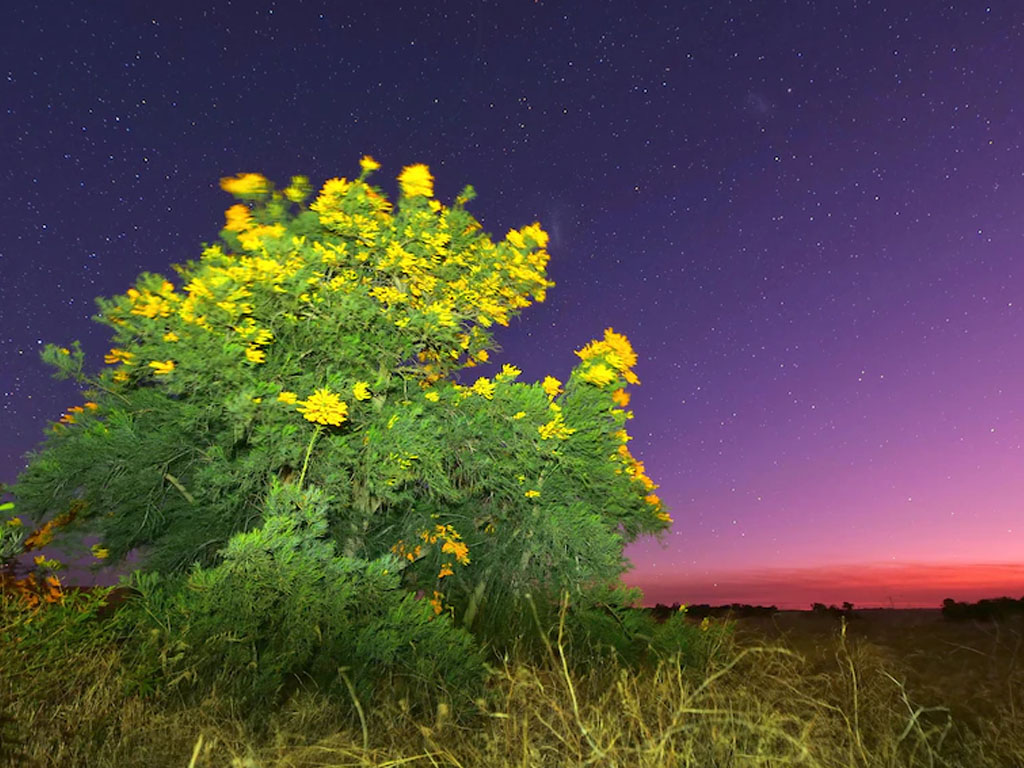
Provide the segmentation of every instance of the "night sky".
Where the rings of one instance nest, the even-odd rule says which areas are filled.
[[[308,175],[316,189],[331,176],[357,176],[364,153],[383,164],[371,181],[397,197],[396,176],[406,164],[429,164],[438,198],[448,204],[467,182],[479,192],[469,209],[495,237],[536,220],[551,234],[548,297],[497,333],[496,363],[516,363],[526,380],[568,376],[580,347],[609,327],[628,336],[639,356],[630,443],[676,522],[662,545],[652,540],[630,546],[631,582],[644,588],[648,602],[739,602],[805,609],[813,602],[936,608],[942,600],[1024,595],[1024,88],[1024,5],[1019,2],[559,2],[301,3],[12,2],[0,27],[0,426],[0,481],[13,482],[49,422],[82,399],[73,383],[54,381],[38,356],[44,344],[81,341],[92,370],[102,367],[111,332],[93,321],[94,297],[122,294],[143,270],[177,279],[169,264],[199,257],[201,242],[213,242],[234,199],[218,186],[220,177],[258,171],[284,187],[292,174]]]

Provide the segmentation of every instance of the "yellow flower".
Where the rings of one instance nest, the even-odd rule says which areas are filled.
[[[266,352],[254,346],[250,346],[246,348],[245,354],[248,361],[255,363],[263,363],[266,359]]]
[[[614,333],[612,328],[606,328],[604,334],[604,342],[617,356],[627,368],[631,368],[637,364],[637,357],[630,343],[625,335]]]
[[[453,554],[458,562],[464,565],[468,564],[470,560],[468,553],[468,546],[462,542],[447,540],[442,547],[442,552]]]
[[[306,400],[300,403],[299,410],[307,420],[325,425],[339,426],[347,418],[348,405],[326,387],[318,390]]]
[[[441,569],[438,574],[437,578],[440,579],[453,574],[454,572],[451,568],[451,563],[443,563]]]
[[[581,378],[586,381],[600,387],[602,387],[616,379],[616,375],[613,370],[602,363],[597,363],[582,373]]]
[[[656,506],[662,504],[659,498],[656,494],[652,493],[644,497],[645,502],[651,505]]]
[[[439,402],[439,393],[435,391],[429,391],[424,394],[424,397],[432,402]]]
[[[258,404],[262,402],[262,398],[258,397],[256,398],[252,398],[252,402],[255,404]]]
[[[4,523],[8,526],[15,527],[22,526],[23,524],[20,517],[14,517],[8,520]]]
[[[521,229],[519,233],[523,236],[532,238],[540,248],[545,248],[548,243],[548,234],[543,230],[538,222],[536,222]]]
[[[407,197],[424,196],[429,198],[433,196],[433,178],[427,166],[422,163],[404,167],[398,178],[404,195]]]
[[[487,350],[483,349],[476,353],[476,358],[483,362],[489,362],[489,354]]]
[[[560,413],[551,421],[538,427],[538,431],[543,440],[554,438],[565,440],[577,430],[568,428],[562,419]]]
[[[169,331],[161,338],[167,342],[176,342],[180,340],[179,336],[173,331]]]
[[[64,356],[70,355],[70,350],[64,347],[60,347],[58,351],[61,353],[59,354],[66,355]]]
[[[134,356],[134,354],[118,348],[112,348],[104,357],[104,362],[108,364],[114,364],[120,362],[127,364],[131,364]]]
[[[225,177],[220,180],[220,185],[223,190],[237,196],[260,196],[266,194],[269,189],[269,182],[263,175],[254,173],[240,174],[233,178]]]
[[[308,178],[304,176],[293,176],[291,180],[290,186],[284,189],[283,193],[288,200],[294,203],[301,203],[308,195],[311,190]]]
[[[515,366],[508,364],[504,364],[500,373],[495,376],[495,379],[514,379],[520,375],[523,372]]]
[[[371,394],[368,388],[368,383],[364,381],[358,381],[353,387],[353,396],[358,400],[366,400],[370,398]]]
[[[167,360],[165,361],[152,361],[149,363],[149,367],[153,368],[155,375],[164,375],[168,374],[174,370],[175,364],[173,360]]]
[[[91,547],[91,551],[94,556],[98,559],[105,559],[109,554],[109,550],[105,548],[98,544],[96,544]]]
[[[519,231],[512,229],[506,234],[506,241],[513,245],[516,249],[521,250],[525,249],[525,244],[521,234]]]
[[[440,614],[442,610],[442,603],[443,593],[434,590],[433,597],[428,601],[433,608],[435,614]]]
[[[360,166],[364,174],[377,170],[381,167],[380,164],[369,155],[365,155],[360,161]]]
[[[487,399],[493,399],[493,395],[495,390],[495,385],[486,377],[479,377],[472,387],[472,391],[481,396]]]
[[[513,415],[513,419],[518,420],[523,418],[526,416],[526,412],[520,411]]]
[[[550,376],[546,376],[541,386],[549,397],[554,397],[561,392],[561,382],[557,379]]]
[[[624,388],[618,388],[612,394],[612,399],[615,404],[621,407],[625,407],[628,406],[630,399],[630,393],[626,392]]]
[[[705,616],[702,620],[699,628],[703,631],[707,631],[710,625],[709,617]]]
[[[664,512],[661,512],[656,515],[657,519],[670,524],[674,521],[669,514]]]
[[[283,402],[288,404],[292,404],[296,403],[297,399],[296,393],[288,391],[281,391],[277,397],[278,401]]]
[[[540,497],[540,492],[532,489],[525,492],[525,497],[530,498]]]
[[[225,211],[225,216],[226,220],[225,229],[234,232],[240,232],[245,230],[252,226],[253,222],[249,208],[242,204],[236,204]]]
[[[98,405],[97,403],[89,401],[84,403],[85,407],[90,409],[91,410],[97,410],[99,406]]]
[[[115,372],[112,377],[115,382],[125,382],[129,380],[129,376],[127,372],[122,369]]]
[[[255,345],[265,345],[270,343],[273,339],[273,333],[266,329],[259,329],[254,336],[252,343]]]

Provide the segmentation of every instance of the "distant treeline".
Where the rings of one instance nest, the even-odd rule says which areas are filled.
[[[942,615],[947,619],[953,621],[963,621],[976,620],[987,621],[1007,619],[1014,615],[1024,615],[1024,596],[1019,601],[1005,596],[997,599],[983,599],[976,603],[961,603],[947,597],[943,602]]]
[[[976,603],[961,603],[947,597],[943,602],[941,612],[944,618],[951,621],[979,620],[983,621],[1004,620],[1014,615],[1024,615],[1024,597],[1018,600],[1007,597],[984,599]],[[699,619],[706,617],[721,617],[744,618],[770,616],[778,612],[777,606],[754,606],[747,604],[733,603],[728,605],[712,606],[705,604],[686,605],[685,610],[688,617]],[[828,616],[850,619],[861,618],[854,611],[854,604],[844,601],[841,606],[812,603],[809,613],[814,616]],[[675,603],[670,606],[658,602],[654,607],[642,609],[661,623],[681,610],[683,604]]]
[[[767,607],[735,603],[729,605],[715,606],[704,604],[686,605],[686,613],[688,617],[700,619],[707,617],[746,617],[769,616],[777,612],[778,608],[774,605]],[[658,621],[662,622],[681,610],[682,605],[678,602],[670,606],[659,603],[652,608],[643,609]]]

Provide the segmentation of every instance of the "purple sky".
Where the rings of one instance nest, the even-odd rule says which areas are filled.
[[[95,369],[109,345],[109,330],[91,321],[94,296],[122,293],[144,269],[171,276],[170,263],[198,257],[200,242],[214,240],[232,199],[218,188],[218,178],[254,170],[284,185],[292,174],[307,174],[316,186],[332,176],[357,175],[359,157],[369,153],[384,165],[373,180],[393,194],[401,166],[427,162],[446,203],[468,182],[480,193],[470,209],[495,236],[538,219],[551,235],[548,297],[498,333],[502,361],[522,367],[525,380],[568,375],[576,350],[610,326],[629,337],[639,355],[630,448],[644,462],[676,522],[663,547],[652,541],[631,546],[632,582],[662,602],[748,602],[806,609],[813,602],[936,607],[945,598],[1024,596],[1024,453],[1022,449],[1024,221],[1024,6],[1017,2],[586,3],[510,2],[212,4],[15,3],[0,30],[3,158],[0,180],[0,481],[12,482],[47,424],[80,399],[73,385],[52,380],[37,356],[44,343],[81,341]]]

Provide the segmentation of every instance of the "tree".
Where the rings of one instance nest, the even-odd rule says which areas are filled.
[[[564,383],[550,376],[537,383],[521,383],[514,364],[464,386],[457,379],[496,350],[491,331],[546,294],[547,235],[536,222],[493,242],[464,207],[475,195],[468,185],[449,208],[433,198],[433,178],[424,164],[402,169],[397,207],[365,179],[380,165],[364,156],[358,179],[330,178],[309,206],[310,183],[298,175],[280,192],[259,173],[221,179],[221,187],[239,200],[228,209],[219,242],[204,246],[199,260],[173,266],[179,283],[145,272],[124,295],[98,300],[99,320],[114,331],[104,371],[88,374],[80,345],[47,345],[42,355],[60,377],[83,383],[85,400],[53,424],[14,487],[20,511],[40,521],[78,504],[77,518],[56,533],[72,545],[90,532],[101,535],[98,568],[119,563],[132,548],[142,547],[141,569],[168,576],[199,572],[221,564],[232,539],[265,526],[268,495],[275,484],[315,490],[327,501],[326,525],[302,530],[333,543],[338,555],[399,570],[403,589],[419,594],[469,628],[486,613],[496,627],[527,593],[547,600],[565,590],[592,600],[629,601],[637,595],[615,586],[628,565],[622,548],[642,534],[658,534],[671,523],[652,482],[627,447],[628,386],[640,384],[633,371],[637,358],[627,338],[611,329],[576,352],[580,360]]]

